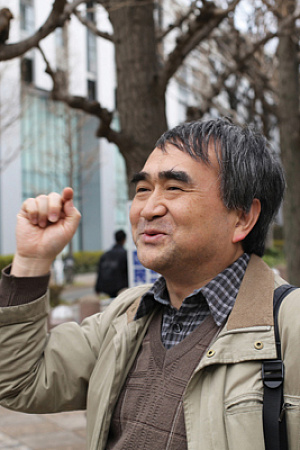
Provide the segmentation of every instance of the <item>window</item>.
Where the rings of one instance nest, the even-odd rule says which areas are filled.
[[[96,100],[96,82],[92,80],[89,80],[87,81],[88,85],[88,99],[91,100]]]
[[[31,0],[20,0],[20,15],[21,29],[31,34],[34,30],[35,23],[34,22],[34,10],[33,1]]]
[[[87,30],[87,68],[90,73],[95,74],[96,74],[96,70],[97,66],[96,62],[97,62],[96,41],[96,36],[89,30]]]
[[[26,58],[22,58],[21,63],[21,80],[26,83],[29,84],[33,83],[33,63],[32,59]]]
[[[89,1],[86,3],[87,15],[87,19],[95,23],[95,6],[93,1]]]
[[[87,30],[87,69],[90,73],[95,75],[97,71],[97,63],[96,65],[97,57],[96,37],[88,28]],[[93,1],[89,1],[86,5],[86,16],[88,20],[94,23],[95,23],[95,6]]]

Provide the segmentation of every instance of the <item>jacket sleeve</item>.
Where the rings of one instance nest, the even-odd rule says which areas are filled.
[[[47,334],[48,299],[45,295],[30,303],[0,308],[0,404],[5,407],[22,412],[33,413],[51,413],[72,410],[85,409],[90,378],[102,350],[107,348],[108,343],[114,338],[116,332],[114,324],[123,316],[122,323],[133,320],[131,307],[151,286],[145,285],[130,289],[121,294],[103,313],[96,314],[87,318],[79,325],[74,322],[65,323],[54,328]]]
[[[300,338],[300,289],[298,288],[287,296],[283,301],[280,307],[278,321],[281,340],[281,349],[285,367],[285,392],[289,395],[293,396],[295,401],[299,407],[299,415],[300,413],[300,344],[299,346]]]
[[[299,343],[300,339],[300,289],[296,289],[284,299],[280,307],[278,321],[281,340],[281,348],[285,370],[284,375],[284,406],[283,411],[286,417],[287,425],[289,448],[294,449],[299,448],[300,436],[300,347]]]
[[[48,302],[46,295],[33,302],[23,305],[0,308],[0,405],[12,409],[29,413],[42,413],[59,412],[64,410],[85,409],[88,384],[90,376],[96,361],[100,345],[97,333],[99,326],[100,315],[92,316],[83,322],[81,326],[71,322],[56,327],[47,335],[47,324]]]
[[[36,277],[15,277],[10,274],[11,266],[8,266],[2,270],[0,285],[0,307],[13,306],[25,304],[37,299],[46,293],[49,284],[50,274]]]

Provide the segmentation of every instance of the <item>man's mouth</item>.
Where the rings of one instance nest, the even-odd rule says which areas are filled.
[[[167,234],[163,232],[164,231],[151,229],[152,230],[144,230],[141,234],[143,242],[146,243],[152,244],[157,243],[163,239],[166,235]]]

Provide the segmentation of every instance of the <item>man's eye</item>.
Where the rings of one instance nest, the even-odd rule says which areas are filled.
[[[168,190],[177,190],[182,191],[182,189],[180,187],[176,186],[172,186],[168,187]]]
[[[140,193],[148,191],[148,190],[150,190],[145,187],[137,187],[136,189],[136,193]]]

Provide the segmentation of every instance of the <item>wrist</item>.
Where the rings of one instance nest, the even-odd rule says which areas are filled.
[[[46,259],[35,258],[25,257],[20,255],[16,253],[13,260],[11,271],[11,275],[18,277],[36,277],[46,275],[50,272],[51,268],[52,260]]]

